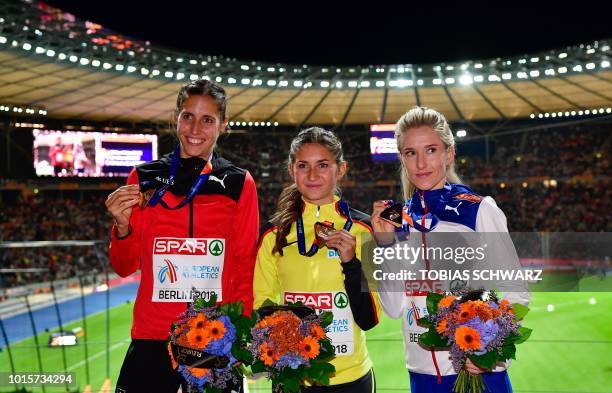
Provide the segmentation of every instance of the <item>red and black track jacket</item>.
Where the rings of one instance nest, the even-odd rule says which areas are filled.
[[[155,238],[163,237],[182,238],[225,238],[225,255],[221,280],[223,302],[243,301],[245,314],[250,314],[253,301],[252,288],[259,224],[257,195],[254,181],[250,173],[215,155],[212,160],[213,172],[199,192],[187,205],[175,210],[166,209],[160,204],[143,208],[134,206],[130,220],[131,232],[125,237],[120,239],[114,226],[109,249],[110,260],[114,270],[121,276],[127,276],[140,269],[142,274],[135,305],[131,337],[137,339],[151,339],[162,340],[168,337],[171,324],[187,305],[186,301],[168,302],[152,302],[153,283],[159,273],[153,271],[153,243]],[[207,161],[196,157],[181,160],[173,183],[163,197],[168,206],[176,206],[185,197]],[[140,184],[144,181],[154,180],[158,188],[168,181],[171,153],[160,159],[142,164],[133,169],[128,178],[128,184]]]

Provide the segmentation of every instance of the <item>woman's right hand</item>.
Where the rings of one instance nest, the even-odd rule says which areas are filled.
[[[114,219],[117,230],[119,236],[126,236],[129,231],[129,223],[133,208],[138,203],[139,197],[139,185],[135,184],[130,184],[132,185],[121,186],[110,194],[105,202],[108,211],[110,212]]]
[[[374,236],[376,240],[379,245],[386,245],[391,244],[396,240],[394,235],[395,229],[394,225],[383,219],[380,215],[389,205],[390,207],[390,201],[386,200],[378,200],[373,203],[373,209],[371,217],[371,221],[373,229],[375,234]]]

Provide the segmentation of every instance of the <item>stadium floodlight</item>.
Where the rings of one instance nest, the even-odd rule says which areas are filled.
[[[591,70],[595,68],[595,63],[594,63],[590,62],[592,63],[587,63],[585,66],[586,69]]]
[[[249,70],[249,66],[247,65],[241,65],[240,69],[241,67],[241,69],[246,71]]]
[[[385,81],[376,81],[375,85],[377,86],[375,87],[384,87],[385,85]]]
[[[277,83],[276,80],[268,80],[267,83],[267,85],[273,87],[274,85],[275,87]]]
[[[567,57],[567,53],[563,52],[559,54],[558,57],[558,58],[562,59]]]
[[[176,79],[178,80],[182,80],[185,76],[185,74],[181,72],[180,72],[176,74]]]
[[[103,63],[102,67],[107,70],[111,68],[112,68],[112,64],[111,64],[107,62],[106,62],[104,63]]]
[[[341,81],[338,81],[335,83],[335,87],[338,88],[342,88],[343,84]]]
[[[557,112],[557,116],[560,117],[561,117],[563,113],[561,112]]]
[[[84,66],[89,64],[89,59],[85,58],[81,58],[79,61],[80,64]]]
[[[259,122],[257,120],[254,124],[255,126],[259,126]]]
[[[538,77],[540,74],[541,73],[537,70],[531,70],[529,73],[530,77]]]
[[[584,113],[583,109],[582,111],[581,109],[579,112],[578,110],[578,115],[582,116]]]
[[[166,71],[164,74],[165,77],[168,78],[173,78],[174,73],[170,71]]]
[[[250,84],[250,79],[248,78],[242,78],[241,80],[241,84],[246,85]]]
[[[454,70],[454,66],[450,65],[448,65],[447,67],[446,65],[446,70],[448,71],[452,71]]]
[[[418,81],[417,79],[417,84],[418,86],[422,86],[424,83],[424,81],[420,79]]]
[[[160,75],[161,71],[160,73],[160,70],[155,69],[154,70],[153,69],[151,73],[153,76],[157,76]]]
[[[525,72],[522,71],[517,73],[517,78],[522,79],[526,79],[528,76],[526,72]]]
[[[564,115],[567,117],[571,116],[570,115],[569,111],[565,111],[567,112],[564,112]]]
[[[572,69],[573,71],[578,72],[582,72],[583,68],[582,69],[582,65],[578,64],[579,65],[575,65]]]
[[[489,75],[488,77],[488,81],[493,82],[499,82],[502,80],[498,77],[500,76],[494,75]]]
[[[50,57],[56,56],[55,55],[55,51],[50,49],[46,51],[46,55]]]
[[[600,66],[602,67],[600,68],[609,68],[610,66],[610,61],[606,60],[604,60],[605,61],[602,61]]]
[[[347,85],[348,85],[348,87],[352,88],[357,87],[357,82],[355,81],[349,81]]]
[[[477,76],[474,76],[473,80],[475,81],[473,82],[477,82],[479,83],[484,81],[484,76],[480,75],[475,75]]]
[[[553,112],[551,115],[552,119],[553,118],[557,117],[557,113]]]
[[[463,64],[462,64],[460,68],[461,68],[462,71],[468,70],[467,69],[469,66],[469,64],[465,63]]]
[[[59,53],[58,55],[58,59],[61,60],[65,60],[67,57],[67,55],[63,53]]]
[[[442,84],[442,80],[438,78],[434,78],[432,82],[434,85],[438,85]]]
[[[528,61],[527,60],[523,58],[518,60],[519,64],[524,64]]]
[[[590,114],[590,110],[588,109],[584,111],[585,116],[586,115],[589,115]]]
[[[474,64],[474,68],[477,69],[479,69],[483,67],[483,64],[479,63],[475,63],[477,64]]]
[[[263,84],[263,81],[260,79],[254,79],[252,85],[255,86],[259,86]]]
[[[560,74],[567,73],[568,70],[567,67],[559,67],[557,70]]]
[[[199,76],[196,74],[190,74],[189,80],[190,79],[191,81],[195,81],[198,80]]]
[[[100,60],[94,59],[91,64],[94,67],[99,67],[101,64]]]
[[[176,62],[179,63],[181,63],[185,60],[182,58],[176,58]]]
[[[512,74],[510,73],[503,73],[502,75],[502,79],[505,80],[510,80],[512,78]]]
[[[234,123],[233,121],[230,121],[229,124],[230,127],[233,127]]]
[[[368,81],[363,81],[360,83],[360,87],[362,87],[366,88],[370,87],[370,82]]]
[[[250,120],[248,123],[248,126],[252,126],[253,124],[252,120],[251,122]]]
[[[572,111],[570,112],[571,116],[575,116],[576,115],[576,111]]]
[[[612,113],[612,108],[608,107],[606,110],[606,113]]]
[[[539,62],[539,57],[533,57],[529,60],[533,63],[535,63]]]
[[[296,87],[301,87],[303,85],[303,81],[299,80],[295,80],[293,83],[293,86]]]
[[[27,51],[31,50],[32,46],[32,45],[28,43],[24,43],[22,46],[23,49]]]
[[[531,113],[530,116],[531,119],[534,119],[535,118],[535,114],[533,113]]]
[[[595,49],[591,48],[592,49],[588,49],[586,52],[587,54],[591,54],[595,53]]]
[[[441,71],[441,67],[439,66],[434,66],[433,69],[433,71]]]
[[[131,65],[127,67],[127,71],[128,73],[132,73],[136,71],[137,69],[137,67]]]
[[[599,111],[600,114],[603,114],[604,113],[604,109],[602,108],[600,108]]]
[[[6,44],[7,42],[7,38],[3,36],[0,36],[0,44]]]
[[[35,53],[40,54],[45,53],[46,49],[42,47],[38,46],[37,48],[36,46]]]
[[[269,72],[275,72],[275,68],[273,67],[268,67],[267,70]]]
[[[248,124],[246,122],[242,122],[242,126],[246,126]]]
[[[289,83],[288,81],[284,80],[283,80],[279,82],[279,86],[282,87],[287,87]]]
[[[75,55],[71,55],[69,58],[69,61],[75,63],[80,59]]]
[[[271,126],[271,122],[267,122],[266,125],[267,126]]]
[[[459,79],[460,84],[465,85],[469,85],[473,83],[473,79],[471,75],[467,74],[463,74]]]
[[[544,75],[550,76],[554,76],[555,74],[555,70],[552,68],[548,68],[550,69],[546,69],[544,73],[546,74]]]
[[[125,67],[124,66],[123,64],[116,64],[115,66],[115,70],[118,71],[123,71]]]
[[[550,117],[550,115],[548,112],[544,114],[545,119],[546,118]]]
[[[456,133],[456,135],[458,138],[462,138],[466,136],[467,136],[467,131],[465,130],[458,130]]]
[[[192,65],[196,65],[197,64],[197,60],[192,59],[188,62]]]
[[[280,124],[278,122],[274,122],[274,126],[278,126]]]
[[[324,88],[328,88],[330,86],[330,82],[328,81],[320,81],[320,87]]]
[[[231,77],[230,76],[227,80],[227,83],[230,84],[234,84],[238,81],[235,78]]]

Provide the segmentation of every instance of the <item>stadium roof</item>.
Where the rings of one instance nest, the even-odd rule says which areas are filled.
[[[609,109],[612,102],[612,72],[610,68],[610,41],[601,40],[582,45],[515,57],[429,64],[414,64],[358,66],[311,66],[249,61],[162,49],[144,41],[135,40],[41,3],[18,3],[0,4],[0,82],[0,110],[18,106],[57,118],[82,120],[167,122],[170,118],[178,89],[189,79],[208,78],[221,82],[227,89],[230,99],[228,114],[233,122],[260,124],[277,123],[297,126],[309,124],[335,125],[393,122],[410,107],[417,104],[433,107],[446,114],[450,121],[500,120],[543,116],[562,116]]]

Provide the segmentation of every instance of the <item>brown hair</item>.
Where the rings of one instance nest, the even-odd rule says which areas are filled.
[[[295,183],[289,186],[284,188],[280,195],[278,202],[277,209],[271,219],[272,224],[277,228],[275,245],[272,252],[283,255],[282,248],[287,245],[286,238],[291,228],[292,223],[297,220],[297,216],[302,208],[302,199]],[[290,147],[288,158],[288,164],[293,166],[297,154],[303,145],[310,143],[317,143],[328,149],[333,156],[338,165],[344,162],[342,147],[341,143],[338,137],[332,132],[319,127],[312,127],[302,130],[292,141]],[[338,187],[335,192],[339,193]]]

